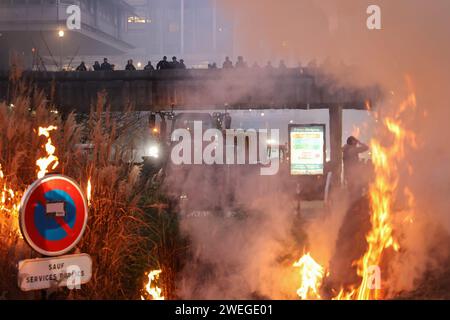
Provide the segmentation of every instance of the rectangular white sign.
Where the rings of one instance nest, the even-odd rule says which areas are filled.
[[[46,203],[46,211],[47,215],[53,215],[57,217],[64,217],[65,215],[65,203],[63,202],[50,202]]]
[[[67,287],[70,289],[80,289],[80,286],[89,282],[92,276],[92,260],[90,256],[86,254],[77,254],[51,258],[32,259],[20,261],[18,265],[18,285],[22,291],[29,291],[47,289],[55,287]]]

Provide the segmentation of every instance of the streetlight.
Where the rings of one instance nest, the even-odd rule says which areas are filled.
[[[65,34],[64,30],[60,29],[58,32],[59,41],[60,49],[60,71],[64,70],[63,69],[63,58],[62,54],[63,46],[63,39],[65,35]]]

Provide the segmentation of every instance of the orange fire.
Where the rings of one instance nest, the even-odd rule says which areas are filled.
[[[319,264],[311,257],[310,253],[307,253],[300,258],[293,266],[301,269],[300,270],[301,285],[297,292],[298,296],[303,300],[316,300],[321,298],[319,291],[324,275],[324,271],[323,267]]]
[[[86,194],[88,205],[89,207],[91,204],[91,195],[92,191],[91,178],[89,178],[88,181],[86,189]]]
[[[9,228],[14,232],[19,233],[19,228],[17,223],[19,212],[19,208],[21,196],[20,192],[16,192],[9,186],[2,169],[1,163],[0,165],[0,188],[1,193],[0,206],[0,213],[5,216],[6,216],[7,220],[6,222],[2,220],[1,222],[9,224]]]
[[[335,299],[354,299],[363,300],[384,298],[380,287],[374,286],[374,274],[373,270],[380,267],[385,249],[392,247],[394,251],[398,251],[400,247],[393,234],[394,233],[392,220],[396,192],[397,194],[399,176],[398,175],[399,166],[404,164],[404,151],[407,144],[415,147],[415,134],[405,129],[399,119],[400,113],[404,111],[409,107],[415,107],[416,98],[413,94],[400,106],[398,115],[391,118],[385,118],[383,124],[392,137],[393,142],[391,146],[386,147],[376,140],[372,140],[371,145],[372,158],[375,174],[375,181],[370,185],[369,194],[371,206],[371,222],[372,228],[366,237],[368,245],[367,250],[361,259],[356,262],[358,275],[362,278],[361,284],[356,290],[352,290],[348,292],[342,290]],[[413,194],[408,192],[409,202],[413,201],[411,198]]]
[[[394,206],[399,193],[399,170],[403,165],[411,175],[413,171],[405,161],[405,150],[408,146],[416,148],[416,140],[414,132],[407,130],[401,120],[401,114],[409,108],[416,109],[416,97],[412,93],[400,106],[396,114],[392,117],[386,117],[383,122],[384,127],[391,138],[392,143],[387,146],[375,139],[370,144],[375,177],[369,188],[369,198],[371,206],[371,214],[370,219],[372,227],[366,237],[368,247],[364,255],[355,264],[357,268],[357,273],[362,279],[358,288],[342,289],[333,299],[338,300],[359,300],[382,299],[387,297],[386,292],[382,287],[381,274],[381,266],[386,249],[391,248],[397,252],[400,247],[394,236],[393,216],[398,213]],[[314,261],[309,254],[305,254],[294,266],[301,268],[302,284],[297,294],[303,299],[320,299],[319,291],[323,275],[323,268]],[[410,189],[406,188],[402,191],[409,207],[414,207],[415,198]],[[413,223],[414,219],[410,211],[402,222]]]
[[[39,167],[38,178],[40,179],[44,177],[48,172],[48,167],[52,164],[51,170],[54,170],[59,164],[59,159],[54,155],[56,148],[52,143],[50,136],[50,132],[59,129],[55,126],[50,126],[46,128],[39,127],[38,135],[43,136],[47,138],[47,142],[45,145],[45,149],[47,153],[47,156],[39,159],[36,161],[36,165]]]
[[[154,270],[148,273],[148,282],[145,286],[145,293],[151,298],[148,300],[164,300],[165,298],[161,295],[163,290],[153,283],[155,282],[159,279],[159,275],[163,272],[160,270]],[[147,300],[142,294],[141,296],[141,300]]]

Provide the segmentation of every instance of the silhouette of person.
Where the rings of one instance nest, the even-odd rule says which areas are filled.
[[[127,61],[127,66],[126,64],[125,70],[130,71],[136,71],[136,69],[134,65],[133,64],[133,59],[132,61],[131,59]]]
[[[164,56],[162,60],[158,62],[157,66],[156,67],[157,70],[163,70],[168,69],[170,68],[170,64],[167,60],[167,56]]]
[[[104,61],[101,66],[101,70],[104,71],[113,71],[114,67],[109,63],[107,58],[104,58]]]
[[[152,61],[148,61],[148,63],[144,68],[144,70],[149,71],[154,71],[155,69],[151,62]]]
[[[233,64],[229,57],[227,56],[225,59],[225,60],[223,64],[223,69],[231,69],[233,68]]]
[[[242,56],[240,56],[239,55],[238,60],[235,66],[237,68],[247,68],[247,64],[244,60]]]
[[[356,196],[359,189],[360,190],[361,182],[360,184],[362,174],[361,169],[362,168],[359,157],[359,154],[368,151],[369,147],[365,144],[361,142],[356,138],[351,135],[347,140],[347,144],[343,148],[344,179],[350,193]]]
[[[95,61],[94,65],[93,66],[93,70],[96,71],[101,71],[101,66],[98,61]]]
[[[172,62],[170,64],[170,68],[173,69],[179,69],[179,63],[177,59],[177,57],[173,56],[172,58]]]
[[[286,65],[284,60],[280,60],[279,67],[277,67],[281,70],[283,70],[287,69]]]
[[[185,64],[183,59],[181,59],[179,63],[179,69],[187,69],[187,68]]]
[[[76,71],[87,71],[87,68],[84,61],[82,61],[80,65],[76,68]]]

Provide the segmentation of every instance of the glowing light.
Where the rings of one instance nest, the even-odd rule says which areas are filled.
[[[47,155],[46,157],[42,157],[35,162],[39,169],[38,174],[38,179],[42,178],[49,172],[48,168],[51,164],[51,170],[54,170],[59,164],[59,159],[55,155],[56,147],[52,143],[50,136],[51,131],[57,130],[57,127],[53,126],[46,127],[48,128],[39,127],[38,135],[43,136],[47,138],[47,143],[45,144],[45,148]]]
[[[159,158],[159,147],[157,146],[151,146],[149,149],[149,157],[155,158]]]
[[[162,295],[162,289],[157,286],[157,285],[153,283],[155,282],[159,279],[159,275],[163,272],[160,270],[154,270],[148,273],[148,281],[146,285],[145,286],[145,292],[150,298],[150,300],[165,300],[165,299]],[[141,300],[147,300],[142,294],[141,296]]]
[[[59,30],[58,32],[58,36],[61,38],[62,38],[66,35],[65,34],[64,30]]]
[[[7,221],[6,222],[13,234],[18,236],[22,239],[20,231],[19,233],[18,219],[20,202],[22,195],[20,192],[15,192],[10,186],[7,180],[0,164],[0,219],[6,217]],[[0,221],[0,226],[2,225],[3,221]]]
[[[311,300],[322,299],[319,293],[319,289],[322,283],[322,280],[324,276],[324,271],[323,267],[319,264],[311,257],[310,253],[307,253],[296,262],[293,266],[300,268],[301,285],[297,292],[298,296],[303,300]]]
[[[88,181],[86,189],[86,194],[88,205],[89,207],[91,204],[91,195],[92,191],[91,178],[89,178]]]

